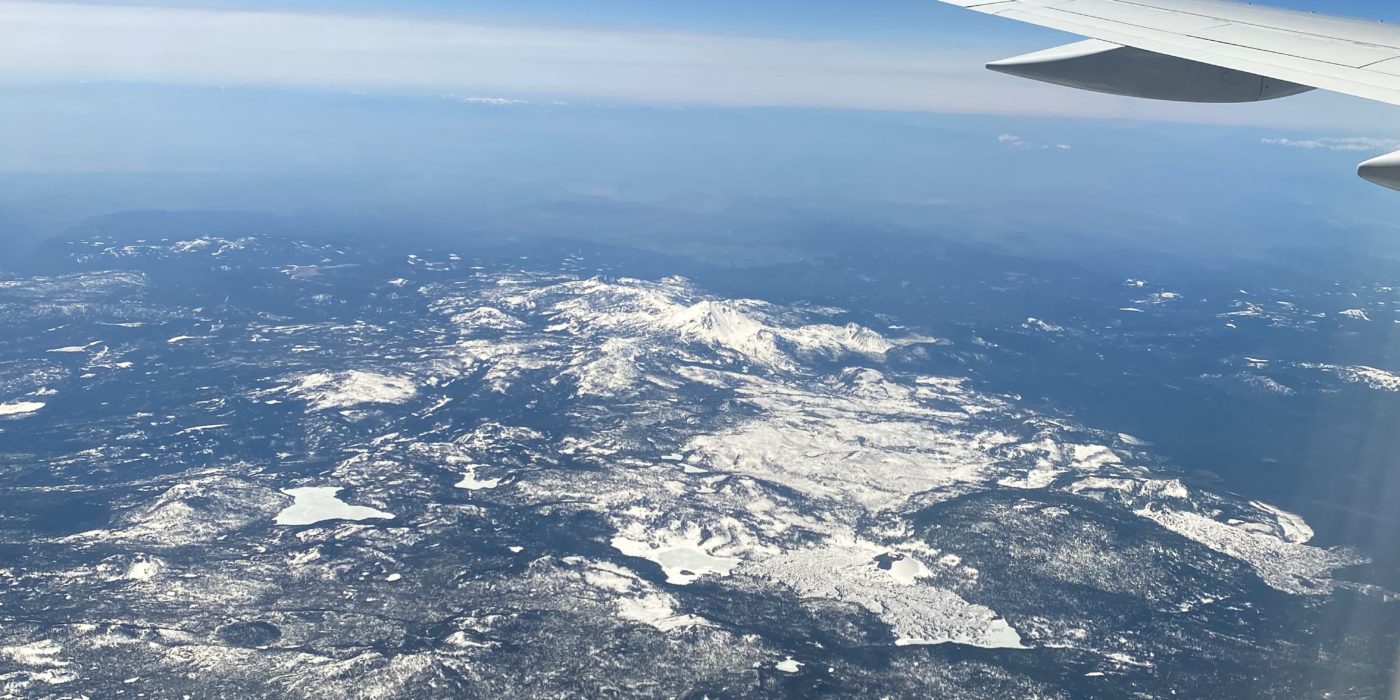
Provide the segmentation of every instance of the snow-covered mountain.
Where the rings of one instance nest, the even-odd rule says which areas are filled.
[[[35,505],[11,515],[4,545],[30,548],[0,570],[0,611],[25,610],[0,629],[0,690],[16,695],[104,694],[149,686],[212,696],[243,688],[287,696],[753,694],[770,682],[845,694],[1057,696],[1108,673],[1158,691],[1201,681],[1207,659],[1300,658],[1308,654],[1280,621],[1338,595],[1385,596],[1336,573],[1366,560],[1350,548],[1317,546],[1303,519],[1264,502],[1191,484],[1139,439],[1087,425],[907,359],[951,342],[830,308],[718,296],[683,278],[616,278],[512,265],[483,266],[425,253],[384,262],[307,245],[261,248],[257,238],[93,246],[78,262],[227,269],[237,283],[176,302],[148,273],[96,271],[0,282],[0,309],[19,332],[0,344],[0,438],[5,490],[33,494]],[[1380,375],[1319,365],[1347,381],[1386,384]],[[63,508],[92,511],[65,521]]]

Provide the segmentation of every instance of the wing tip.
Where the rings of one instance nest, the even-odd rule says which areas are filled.
[[[1363,179],[1374,184],[1394,190],[1400,191],[1400,150],[1367,160],[1358,165],[1357,174]]]

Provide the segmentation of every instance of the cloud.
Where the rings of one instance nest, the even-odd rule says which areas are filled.
[[[1322,150],[1346,152],[1358,152],[1391,151],[1400,150],[1400,139],[1393,139],[1369,137],[1323,137],[1313,139],[1265,138],[1261,139],[1261,143],[1268,145],[1273,145],[1310,150]]]
[[[531,104],[527,101],[518,99],[499,97],[489,97],[472,96],[459,98],[460,102],[467,104],[501,106],[524,105]]]
[[[1012,148],[1020,150],[1046,150],[1051,149],[1068,151],[1066,150],[1072,150],[1072,146],[1063,143],[1050,145],[1051,144],[1036,144],[1028,141],[1014,134],[1004,133],[997,137],[997,141]]]
[[[1302,127],[1367,128],[1393,118],[1393,112],[1367,112],[1355,102],[1343,108],[1321,96],[1293,98],[1287,106],[1230,110],[1219,106],[1153,102],[1078,91],[998,75],[981,69],[988,58],[1025,52],[1026,44],[968,49],[966,39],[940,38],[933,27],[928,42],[868,42],[720,35],[628,28],[543,26],[479,21],[459,16],[352,12],[191,8],[0,0],[0,86],[94,82],[130,82],[206,86],[249,86],[361,92],[487,95],[504,99],[579,98],[671,104],[808,107],[961,113],[1096,117]]]
[[[421,92],[490,95],[508,99],[544,95],[720,105],[842,107],[905,110],[975,111],[979,107],[1015,109],[1018,96],[982,88],[991,78],[976,68],[983,58],[929,45],[909,46],[851,42],[742,37],[642,30],[493,24],[452,17],[89,5],[0,1],[0,84],[37,84],[81,81],[284,87],[361,91]]]

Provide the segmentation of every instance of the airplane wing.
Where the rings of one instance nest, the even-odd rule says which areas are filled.
[[[1314,87],[1400,106],[1400,26],[1221,0],[941,0],[960,7],[1086,36],[1092,40],[991,63],[987,67],[1000,72],[1096,91],[1160,99],[1206,102],[1242,102],[1285,97]],[[1382,173],[1372,161],[1362,165],[1363,178],[1400,190],[1400,154],[1392,154]]]

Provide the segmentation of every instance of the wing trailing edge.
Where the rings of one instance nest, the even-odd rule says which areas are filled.
[[[987,64],[994,71],[1091,91],[1163,100],[1216,103],[1261,101],[1319,88],[1400,106],[1400,27],[1383,23],[1223,0],[941,0],[971,10],[1085,36],[1088,40]],[[1368,181],[1400,191],[1400,151],[1362,163],[1358,173]]]
[[[992,62],[986,68],[997,72],[1090,91],[1160,100],[1212,103],[1239,103],[1281,98],[1309,91],[1311,87],[1205,63],[1094,39],[1090,39],[1033,53]]]

